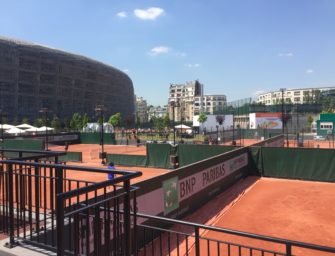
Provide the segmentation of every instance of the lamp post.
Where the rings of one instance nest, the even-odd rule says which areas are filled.
[[[4,148],[4,140],[3,125],[3,119],[4,111],[3,113],[2,109],[0,109],[0,114],[1,130],[1,149],[3,150]],[[3,160],[3,151],[1,153],[1,157]]]
[[[234,109],[232,109],[233,113],[232,111],[233,115],[233,125],[232,129],[233,127],[233,132],[232,145],[235,146],[236,145],[235,138],[235,122]]]
[[[172,110],[173,128],[173,145],[175,145],[175,102],[173,101],[169,104],[171,104]]]
[[[100,140],[101,149],[101,153],[99,157],[101,160],[101,164],[105,165],[106,152],[104,152],[104,130],[103,126],[104,120],[104,111],[105,109],[103,105],[98,105],[95,109],[95,111],[99,116],[101,123],[100,122],[101,127]]]
[[[282,124],[282,133],[284,136],[284,92],[285,88],[282,88],[280,89],[281,93],[281,97],[282,97],[281,104],[281,108]]]
[[[180,109],[181,126],[180,129],[180,142],[182,142],[182,135],[183,121],[183,114],[182,101],[180,101],[179,100],[178,105]]]
[[[48,151],[48,137],[47,122],[47,116],[49,112],[49,109],[45,107],[43,109],[42,107],[39,111],[39,113],[40,113],[44,114],[45,122],[45,150]]]

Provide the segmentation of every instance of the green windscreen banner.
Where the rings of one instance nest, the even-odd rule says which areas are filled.
[[[164,168],[170,168],[170,155],[174,154],[176,150],[176,148],[169,144],[147,144],[147,166],[153,167]]]
[[[130,166],[139,166],[144,167],[146,166],[147,158],[145,155],[132,155],[114,154],[107,154],[107,160],[108,162],[112,162],[117,165]]]
[[[80,133],[80,142],[83,144],[100,144],[101,140],[101,134],[99,133]],[[115,138],[115,134],[113,133],[104,133],[104,144],[108,144],[115,145],[116,143]]]
[[[318,181],[335,182],[335,154],[333,149],[324,149],[302,148],[261,148],[258,154],[258,162],[257,164],[263,176],[293,179],[298,179]]]
[[[195,145],[180,144],[178,147],[179,165],[180,167],[191,164],[217,155],[231,151],[238,148],[238,147],[233,146],[229,146],[207,145]]]
[[[28,150],[34,150],[39,151],[44,150],[44,142],[43,140],[25,139],[5,139],[3,143],[3,148],[6,149]]]

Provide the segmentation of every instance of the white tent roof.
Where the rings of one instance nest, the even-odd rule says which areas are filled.
[[[0,125],[0,130],[1,128],[5,130],[13,128],[15,128],[15,126],[14,125],[4,124],[2,125]]]
[[[37,128],[33,126],[25,123],[23,124],[18,125],[15,127],[22,129],[24,129]]]
[[[46,131],[44,130],[50,131],[54,130],[54,128],[43,126],[39,128],[37,128],[37,131]]]
[[[183,124],[184,125],[176,125],[175,128],[178,129],[191,129],[191,127],[187,126]]]
[[[33,127],[28,129],[24,130],[27,132],[34,132],[38,131],[38,128],[37,127]],[[45,130],[45,129],[44,128],[44,130]]]
[[[7,130],[6,133],[14,134],[25,133],[25,131],[15,127],[12,128]]]

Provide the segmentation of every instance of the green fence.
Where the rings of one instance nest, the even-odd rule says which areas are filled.
[[[22,139],[21,139],[6,139],[2,144],[4,149],[8,149],[29,150],[34,150],[38,151],[43,150],[45,149],[43,140]]]
[[[72,152],[68,151],[67,153],[66,151],[66,155],[62,156],[59,157],[59,161],[64,162],[82,162],[82,152]]]
[[[258,128],[260,129],[242,129],[242,137],[246,138],[247,139],[254,139],[264,137],[265,139],[273,137],[282,133],[282,130],[280,129],[264,129]]]
[[[185,145],[180,144],[182,145],[178,145],[177,154],[179,158],[179,165],[180,167],[194,163],[214,156],[231,151],[238,148],[238,147],[232,146],[228,146],[206,145],[191,145],[183,144]]]
[[[101,139],[100,138],[101,134],[99,133],[80,133],[80,142],[83,144],[100,144]],[[114,133],[104,133],[104,144],[116,145],[115,135]]]
[[[170,155],[171,155],[175,154],[177,149],[171,145],[169,144],[147,144],[147,166],[153,167],[164,168],[171,168],[170,161]]]
[[[107,154],[107,162],[112,162],[117,165],[132,166],[139,166],[146,167],[147,165],[147,157],[142,155],[132,155],[114,154]]]
[[[270,177],[307,180],[319,181],[334,182],[335,180],[335,155],[333,149],[323,149],[301,148],[253,148],[253,158],[258,169],[261,175],[266,177]]]

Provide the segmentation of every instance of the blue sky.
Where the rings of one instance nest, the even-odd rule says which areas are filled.
[[[169,0],[124,0],[120,1],[108,0],[0,0],[0,35],[34,42],[87,56],[113,66],[128,73],[133,82],[135,93],[147,99],[149,104],[162,105],[167,103],[169,83],[181,83],[197,79],[205,85],[205,94],[226,94],[229,101],[252,96],[257,92],[288,88],[335,86],[335,0]]]

